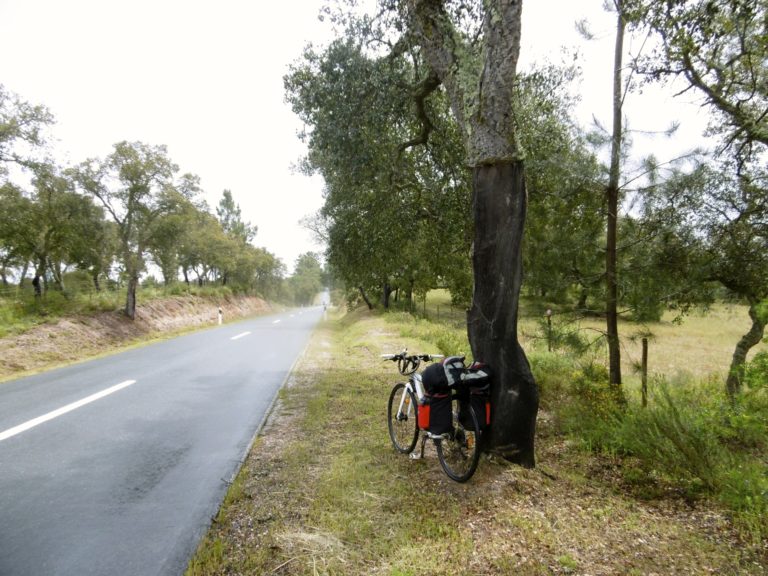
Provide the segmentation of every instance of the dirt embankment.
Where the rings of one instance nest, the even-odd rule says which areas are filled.
[[[151,301],[137,306],[136,320],[132,322],[119,311],[104,312],[93,315],[79,315],[40,325],[23,334],[0,338],[0,381],[25,372],[44,369],[118,349],[135,342],[190,328],[212,326],[218,322],[218,310],[221,306],[225,321],[270,311],[270,305],[262,299],[254,297],[236,297],[213,299],[194,296],[176,296]]]

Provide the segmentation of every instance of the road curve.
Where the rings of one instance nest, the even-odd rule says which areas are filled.
[[[180,575],[204,533],[266,412],[323,313],[322,305],[234,323],[0,385],[0,576],[97,575]]]

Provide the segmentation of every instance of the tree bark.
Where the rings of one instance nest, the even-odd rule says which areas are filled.
[[[135,320],[136,302],[136,292],[139,280],[137,273],[130,273],[129,276],[127,286],[127,293],[126,304],[124,312],[131,320]]]
[[[617,232],[619,193],[620,159],[622,136],[622,112],[623,100],[622,79],[623,43],[625,24],[621,0],[616,0],[617,18],[617,28],[615,46],[613,80],[613,123],[609,180],[606,190],[607,210],[606,255],[606,299],[607,335],[609,359],[609,382],[619,398],[623,396],[620,357],[620,343],[618,329],[617,252]]]
[[[745,364],[747,355],[750,349],[756,345],[762,340],[765,328],[765,324],[758,314],[757,309],[758,300],[750,301],[749,315],[752,320],[752,325],[747,333],[743,335],[737,344],[733,354],[730,368],[726,383],[726,390],[730,398],[734,399],[741,390]]]
[[[517,324],[519,296],[522,280],[522,243],[527,201],[522,161],[475,167],[473,205],[475,228],[473,257],[474,289],[472,306],[468,316],[468,332],[474,359],[488,363],[493,373],[491,404],[493,408],[491,426],[485,448],[499,453],[509,460],[527,467],[535,466],[534,439],[539,397],[537,388],[526,357],[518,341]]]
[[[382,289],[382,305],[385,310],[389,308],[390,296],[392,292],[392,289],[388,282],[384,281]]]

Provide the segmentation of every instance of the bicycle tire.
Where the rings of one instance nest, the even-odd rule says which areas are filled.
[[[481,434],[482,434],[477,416],[471,405],[466,406],[468,422],[472,423],[471,427],[462,425],[459,415],[460,401],[458,397],[453,397],[452,402],[452,432],[435,441],[438,459],[444,471],[452,480],[462,483],[468,481],[474,474],[479,463]]]
[[[407,390],[405,383],[398,383],[393,388],[390,394],[387,412],[388,420],[388,427],[390,438],[395,449],[401,453],[409,453],[413,451],[418,439],[418,409],[415,396],[412,391]],[[408,394],[405,398],[406,410],[404,414],[398,413],[403,393]]]

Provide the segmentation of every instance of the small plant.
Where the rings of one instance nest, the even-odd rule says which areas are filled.
[[[561,556],[557,559],[559,564],[563,567],[565,573],[569,573],[574,572],[578,567],[577,561],[567,554]]]

